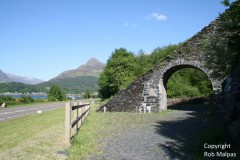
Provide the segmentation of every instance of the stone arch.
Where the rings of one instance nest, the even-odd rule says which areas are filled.
[[[167,64],[166,67],[165,67],[161,70],[160,75],[163,80],[163,84],[165,88],[168,80],[172,75],[172,74],[181,69],[186,68],[194,68],[199,70],[203,72],[207,75],[213,86],[214,81],[211,77],[210,75],[210,71],[209,71],[198,61],[187,61],[183,59],[179,59],[172,61]]]
[[[205,59],[209,57],[207,57],[202,49],[202,42],[209,34],[213,33],[219,24],[219,18],[218,18],[211,23],[185,42],[178,48],[174,51],[165,59],[160,61],[157,65],[135,81],[130,84],[126,89],[120,91],[105,105],[108,109],[108,111],[119,111],[136,112],[142,104],[140,103],[145,103],[152,106],[152,111],[158,112],[167,108],[166,97],[166,91],[164,85],[173,72],[181,68],[191,67],[202,70],[203,72],[207,74],[212,84],[214,94],[220,93],[222,89],[221,85],[224,79],[221,79],[221,77],[211,77],[211,70],[205,67]],[[101,109],[103,110],[103,106]]]
[[[145,83],[144,82],[143,97],[143,103],[147,103],[145,104],[148,105],[152,106],[153,111],[157,111],[156,112],[167,109],[167,95],[166,90],[165,88],[168,80],[174,72],[183,68],[194,68],[203,71],[208,77],[212,84],[213,90],[214,91],[219,89],[219,83],[215,82],[213,78],[211,78],[211,71],[210,71],[204,67],[203,63],[202,63],[198,61],[190,61],[183,59],[178,59],[171,61],[162,66],[155,70],[152,77]]]

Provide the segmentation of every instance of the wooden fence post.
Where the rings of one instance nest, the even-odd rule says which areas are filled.
[[[74,115],[76,120],[78,117],[78,109],[76,109],[75,111],[74,109]],[[77,133],[79,128],[78,123],[76,125],[76,133]],[[78,105],[78,102],[74,102],[73,106],[74,105]],[[74,134],[75,134],[75,133],[74,132]]]
[[[71,139],[76,135],[84,121],[86,119],[90,112],[90,104],[81,104],[81,102],[67,102],[65,108],[65,139],[68,146],[72,145],[71,144]],[[72,116],[71,117],[72,110],[74,114],[74,120],[71,120]],[[74,127],[76,127],[76,133],[74,128]],[[74,131],[73,132],[73,133],[70,132]]]
[[[67,145],[70,145],[71,135],[71,102],[67,102],[65,108],[65,137]]]
[[[82,109],[82,113],[85,113],[85,107],[86,107],[85,105]],[[87,114],[83,115],[83,116],[82,118],[84,123],[85,119],[85,115]]]

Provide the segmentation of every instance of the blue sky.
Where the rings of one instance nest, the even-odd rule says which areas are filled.
[[[92,57],[94,57],[105,63],[113,51],[117,48],[123,47],[130,51],[137,53],[141,49],[145,52],[150,52],[155,48],[170,44],[176,44],[190,38],[213,20],[226,9],[220,2],[220,0],[139,0],[67,0],[1,0],[0,3],[0,70],[17,75],[39,78],[44,80],[48,80],[56,76],[65,70],[74,69],[78,67]]]

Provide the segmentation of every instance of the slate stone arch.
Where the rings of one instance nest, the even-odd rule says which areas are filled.
[[[112,99],[107,102],[104,106],[106,106],[108,111],[133,112],[138,112],[139,107],[144,103],[151,106],[153,111],[158,112],[167,108],[167,97],[165,87],[168,79],[173,73],[181,68],[187,68],[189,67],[198,69],[206,73],[208,77],[212,84],[214,94],[215,93],[221,93],[222,88],[221,85],[224,79],[222,79],[219,77],[211,77],[212,70],[205,65],[206,59],[208,58],[202,49],[202,43],[204,39],[214,32],[218,25],[219,20],[218,18],[206,26],[200,31],[181,45],[180,47],[175,50],[168,56],[162,60],[146,73],[142,76],[137,79],[128,86],[123,90],[119,91]],[[98,109],[103,111],[103,106]]]
[[[215,82],[211,77],[211,71],[210,71],[204,67],[204,66],[201,62],[197,61],[190,61],[182,59],[177,59],[169,62],[165,65],[158,69],[154,72],[152,77],[146,82],[144,82],[144,86],[142,95],[143,99],[142,103],[146,103],[146,105],[151,106],[153,111],[159,112],[157,111],[165,110],[167,107],[167,101],[166,84],[168,80],[174,72],[184,68],[194,68],[202,71],[207,75],[209,79],[212,84],[213,90],[214,91],[218,90],[219,88],[218,82]]]

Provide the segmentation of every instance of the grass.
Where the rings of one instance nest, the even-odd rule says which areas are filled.
[[[104,151],[105,145],[107,145],[103,142],[112,137],[118,136],[125,132],[130,128],[139,126],[143,123],[147,123],[151,119],[159,119],[159,116],[166,114],[170,111],[166,111],[159,113],[142,114],[136,113],[129,113],[123,112],[109,113],[96,112],[93,110],[97,109],[93,107],[91,112],[87,119],[80,130],[79,134],[75,138],[72,145],[69,149],[69,155],[68,159],[73,160],[78,159],[78,160],[87,158],[92,157],[99,157]]]
[[[103,140],[118,136],[125,132],[130,128],[139,126],[143,123],[147,123],[149,120],[158,119],[160,115],[166,114],[170,111],[166,111],[159,113],[144,114],[128,113],[106,113],[96,112],[97,104],[92,104],[95,106],[91,108],[91,113],[84,123],[74,140],[71,147],[68,148],[64,138],[65,134],[64,121],[65,123],[65,113],[63,108],[51,111],[44,112],[41,114],[33,115],[20,118],[4,122],[0,122],[0,160],[32,160],[30,159],[39,160],[49,159],[53,160],[66,159],[68,155],[68,159],[82,159],[91,156],[95,156],[97,157],[103,153],[105,144]]]
[[[33,159],[37,160],[48,159],[65,159],[66,157],[62,154],[57,153],[64,153],[63,151],[67,149],[64,143],[64,109],[58,109],[52,111],[44,112],[41,114],[28,116],[21,118],[16,119],[9,121],[0,123],[0,156],[2,160],[20,160]]]

